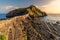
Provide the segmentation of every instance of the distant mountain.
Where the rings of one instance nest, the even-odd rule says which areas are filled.
[[[43,12],[35,6],[33,5],[30,6],[26,8],[21,8],[10,11],[6,16],[7,18],[11,18],[11,17],[24,15],[26,14],[33,15],[38,16],[36,15],[42,16],[46,16],[48,15],[44,12]]]

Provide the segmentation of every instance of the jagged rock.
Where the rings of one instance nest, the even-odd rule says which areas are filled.
[[[0,21],[0,34],[5,34],[7,36],[7,40],[59,40],[60,38],[60,32],[59,29],[60,31],[60,26],[56,25],[55,25],[41,21],[40,22],[41,19],[40,18],[35,16],[29,15],[26,17],[26,15],[22,15],[24,16],[20,16],[14,17],[10,19]]]
[[[27,14],[31,14],[31,15],[35,14],[37,17],[37,15],[42,16],[46,16],[46,14],[47,13],[43,12],[33,5],[30,6],[26,8],[21,8],[10,11],[7,15],[6,13],[6,17],[9,18],[17,16],[19,16]]]
[[[30,13],[29,14],[23,15],[22,16],[16,16],[12,18],[6,19],[6,20],[2,20],[2,21],[0,21],[0,34],[5,34],[7,38],[6,38],[6,40],[60,40],[60,31],[59,31],[60,30],[60,26],[57,25],[54,25],[50,23],[44,22],[39,20],[41,20],[39,16],[42,16],[37,14],[37,15],[34,12],[33,15]],[[35,8],[31,8],[32,10],[35,10]],[[30,9],[28,9],[28,11],[32,11]],[[32,7],[30,6],[29,8]],[[43,14],[43,15],[45,15]],[[40,12],[40,11],[39,11]],[[10,17],[10,16],[9,17]],[[37,17],[38,16],[38,17]]]

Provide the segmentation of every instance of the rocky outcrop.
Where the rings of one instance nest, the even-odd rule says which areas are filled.
[[[19,16],[27,14],[33,14],[31,15],[35,14],[41,16],[46,16],[48,15],[44,12],[43,12],[33,5],[30,6],[26,8],[21,8],[10,11],[6,16],[7,18],[16,17],[14,16]]]
[[[20,16],[16,16],[14,15],[15,17],[12,18],[9,18],[13,16],[8,16],[9,19],[3,20],[0,21],[0,36],[1,34],[5,34],[7,38],[6,38],[6,40],[60,40],[60,31],[59,30],[60,30],[60,26],[57,25],[54,25],[50,23],[45,22],[41,21],[40,16],[43,14],[39,13],[40,14],[32,13],[32,11],[30,9],[27,10],[31,13],[25,14]],[[35,7],[34,8],[32,8],[32,10],[35,10]],[[39,12],[41,12],[40,10]],[[34,11],[34,12],[36,12]],[[30,8],[30,7],[29,7]],[[43,15],[44,15],[44,14]]]
[[[5,34],[7,36],[7,40],[60,40],[60,32],[59,29],[60,31],[60,26],[56,25],[55,25],[41,21],[41,19],[40,18],[33,15],[29,15],[28,14],[21,16],[17,16],[9,19],[0,21],[0,34]]]

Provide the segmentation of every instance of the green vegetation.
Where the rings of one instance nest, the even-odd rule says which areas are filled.
[[[0,40],[6,40],[6,35],[0,35]]]
[[[23,40],[27,40],[27,35],[25,31],[23,33]]]

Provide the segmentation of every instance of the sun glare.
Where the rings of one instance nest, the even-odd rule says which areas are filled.
[[[55,0],[46,5],[42,6],[43,8],[44,6],[44,9],[42,9],[48,13],[60,13],[60,0]]]

